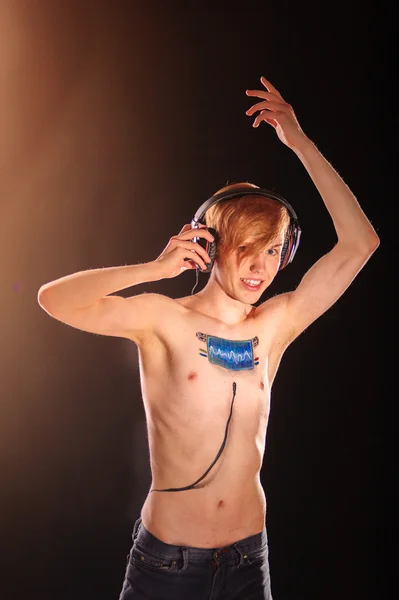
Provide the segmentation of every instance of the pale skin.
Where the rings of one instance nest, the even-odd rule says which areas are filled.
[[[318,190],[333,221],[337,236],[337,243],[309,269],[295,290],[268,299],[257,307],[253,306],[269,286],[278,272],[283,237],[276,239],[258,255],[250,256],[238,267],[235,253],[217,261],[203,290],[191,296],[174,299],[158,294],[142,294],[126,298],[110,295],[117,291],[142,282],[179,276],[184,270],[204,267],[209,257],[203,248],[191,241],[195,234],[211,240],[212,236],[204,227],[194,231],[186,224],[178,235],[172,237],[162,254],[152,263],[77,273],[44,285],[39,292],[39,303],[50,315],[74,327],[94,333],[127,338],[135,342],[139,350],[142,392],[147,421],[153,489],[187,486],[197,480],[213,461],[221,444],[232,398],[232,383],[236,382],[236,396],[228,439],[222,456],[198,488],[180,492],[149,492],[141,511],[143,523],[151,533],[166,543],[207,548],[225,546],[263,530],[266,514],[266,501],[260,478],[270,407],[272,385],[283,354],[296,337],[335,303],[366,263],[380,243],[377,235],[351,191],[302,130],[293,109],[270,82],[261,77],[262,90],[247,90],[247,95],[259,99],[247,112],[257,128],[262,121],[274,128],[280,141],[297,154]],[[196,337],[197,331],[233,341],[260,338],[255,352],[259,362],[253,369],[236,371],[213,364],[198,352],[202,344]],[[243,278],[263,281],[259,291],[248,290],[242,282]]]

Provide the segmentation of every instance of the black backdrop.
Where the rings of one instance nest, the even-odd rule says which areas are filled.
[[[394,493],[396,474],[395,363],[394,229],[396,216],[395,147],[397,111],[393,85],[397,31],[393,3],[265,3],[218,4],[191,2],[182,9],[175,3],[14,1],[2,3],[0,11],[1,214],[2,276],[1,411],[0,587],[4,600],[35,599],[111,600],[119,597],[133,522],[138,516],[150,483],[147,441],[135,346],[128,341],[85,334],[49,318],[37,305],[36,293],[43,283],[80,270],[154,260],[205,199],[227,182],[249,180],[283,194],[294,205],[304,233],[295,262],[279,275],[265,296],[294,288],[307,268],[336,241],[332,225],[317,191],[294,153],[284,146],[267,123],[254,130],[244,111],[252,104],[244,89],[258,87],[261,74],[272,81],[294,108],[304,130],[350,186],[381,238],[381,246],[341,299],[288,348],[275,381],[262,478],[268,500],[268,528],[273,592],[276,600],[388,598],[396,585],[394,541]],[[122,296],[153,290],[175,297],[191,293],[195,274],[187,272],[180,277],[121,291]]]

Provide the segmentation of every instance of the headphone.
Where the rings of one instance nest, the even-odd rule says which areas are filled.
[[[282,248],[279,270],[281,270],[293,261],[300,242],[301,230],[296,213],[288,201],[280,195],[274,192],[265,189],[242,186],[241,188],[237,187],[234,190],[216,193],[203,203],[196,212],[191,222],[191,227],[195,229],[199,229],[199,224],[205,224],[205,214],[208,209],[215,204],[221,201],[244,196],[264,196],[270,199],[278,201],[286,207],[289,213],[290,219],[290,224]],[[215,259],[216,251],[216,247],[218,236],[216,230],[212,228],[207,228],[215,239],[212,243],[197,236],[192,239],[193,242],[200,243],[209,254],[211,261],[207,266],[206,270],[202,271],[197,265],[196,270],[205,273],[209,273],[212,269]]]

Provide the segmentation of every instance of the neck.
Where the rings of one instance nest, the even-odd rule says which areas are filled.
[[[215,319],[226,325],[236,325],[246,320],[250,314],[254,311],[254,307],[250,304],[245,304],[231,296],[221,287],[220,283],[212,273],[206,286],[199,292],[193,296],[193,307],[210,317]]]

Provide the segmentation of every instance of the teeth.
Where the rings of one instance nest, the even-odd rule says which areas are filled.
[[[261,280],[255,280],[243,279],[244,282],[249,285],[256,286],[260,284],[261,282]]]

